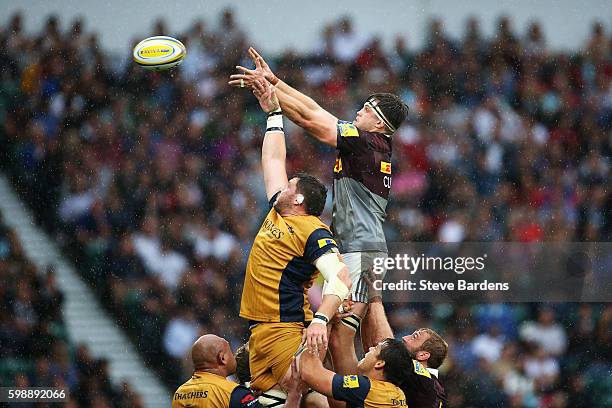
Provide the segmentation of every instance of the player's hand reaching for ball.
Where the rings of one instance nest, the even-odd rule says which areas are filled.
[[[248,51],[249,55],[255,64],[256,70],[260,70],[264,75],[265,79],[268,81],[274,86],[278,83],[278,79],[272,71],[269,66],[257,51],[251,46]]]
[[[260,105],[265,112],[268,113],[279,109],[280,105],[274,89],[265,79],[259,79],[254,81],[252,85],[253,89],[253,93],[258,100]]]
[[[264,80],[270,83],[274,86],[278,83],[278,79],[272,72],[269,66],[252,46],[249,50],[249,55],[253,60],[255,64],[255,69],[251,69],[241,66],[236,66],[237,69],[241,71],[241,73],[231,75],[228,84],[232,86],[244,88],[245,87],[254,88],[255,81]]]

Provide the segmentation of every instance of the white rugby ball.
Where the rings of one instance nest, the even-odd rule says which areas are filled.
[[[135,46],[133,52],[133,58],[136,63],[148,70],[158,71],[172,68],[180,64],[186,56],[186,48],[180,41],[174,38],[166,36],[155,36],[144,39]]]

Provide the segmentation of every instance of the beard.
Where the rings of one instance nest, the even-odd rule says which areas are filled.
[[[291,207],[291,202],[285,197],[282,196],[276,199],[278,200],[273,204],[273,208],[275,209],[277,213],[281,214],[284,212],[288,211]]]
[[[282,203],[277,202],[277,203],[273,205],[273,207],[279,215],[283,213],[283,211],[288,207]]]

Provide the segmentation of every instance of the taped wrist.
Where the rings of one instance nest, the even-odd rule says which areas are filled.
[[[316,323],[323,324],[325,327],[329,321],[329,319],[325,314],[318,312],[316,313],[315,314],[313,320],[312,319],[311,324],[314,323]]]
[[[354,331],[356,332],[358,331],[362,318],[357,315],[353,314],[353,315],[343,318],[341,321],[342,324]]]
[[[280,108],[276,110],[269,113],[267,120],[266,132],[271,131],[277,131],[284,132],[283,125],[283,118],[281,109]]]

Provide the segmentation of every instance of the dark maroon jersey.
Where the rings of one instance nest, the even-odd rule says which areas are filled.
[[[413,369],[404,386],[403,390],[406,396],[406,400],[408,408],[447,408],[447,399],[444,388],[436,375],[437,371],[432,372],[417,361],[413,359]]]
[[[332,230],[341,252],[380,251],[387,251],[383,225],[386,215],[386,208],[391,186],[391,166],[392,140],[390,136],[380,133],[367,132],[357,129],[352,122],[339,121],[337,125],[337,147],[338,153],[334,169],[334,194],[332,220]]]

